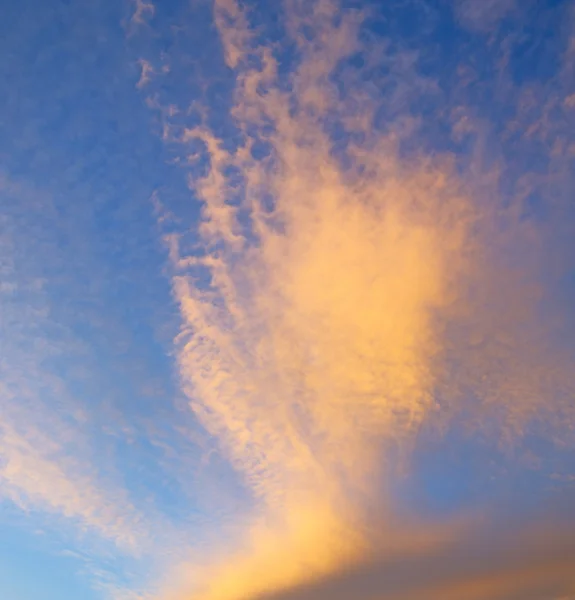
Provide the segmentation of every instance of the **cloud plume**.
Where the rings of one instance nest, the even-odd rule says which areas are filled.
[[[203,204],[199,243],[184,235],[168,235],[173,271],[173,289],[184,322],[177,342],[180,376],[194,414],[217,441],[251,496],[254,508],[225,552],[217,547],[192,577],[192,597],[204,600],[240,600],[308,583],[373,557],[372,518],[393,522],[394,502],[389,485],[395,466],[391,457],[408,456],[424,424],[444,430],[456,423],[467,429],[488,431],[495,445],[517,439],[539,418],[553,435],[572,421],[570,359],[554,347],[550,324],[539,316],[545,294],[539,277],[547,238],[534,221],[524,220],[514,199],[498,197],[498,167],[479,168],[472,156],[467,172],[450,152],[405,152],[421,134],[421,120],[409,98],[437,93],[437,84],[416,70],[417,59],[408,49],[390,50],[385,41],[366,43],[365,30],[369,15],[328,0],[284,2],[281,12],[291,53],[279,59],[277,46],[260,42],[253,14],[232,0],[215,0],[214,13],[228,67],[234,70],[236,85],[230,112],[239,142],[221,139],[205,119],[173,137],[166,127],[166,141],[181,143],[190,172],[190,187]],[[505,589],[507,573],[473,572],[461,583],[450,576],[422,581],[428,597],[461,597],[460,584],[477,581],[477,590]],[[477,131],[461,108],[452,112],[453,140]],[[407,583],[382,598],[420,597],[416,583]],[[449,526],[436,533],[438,548],[452,535]],[[387,68],[379,81],[371,70],[377,60]],[[317,597],[296,590],[285,598]],[[563,577],[567,567],[559,560],[556,572]],[[401,538],[390,526],[389,539]],[[480,591],[474,597],[496,597]]]

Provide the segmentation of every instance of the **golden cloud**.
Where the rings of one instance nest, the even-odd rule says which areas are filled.
[[[448,157],[401,158],[397,130],[380,133],[371,124],[378,105],[360,89],[342,99],[330,77],[343,58],[358,49],[360,15],[341,13],[335,1],[286,2],[287,28],[299,49],[300,61],[291,78],[289,92],[279,85],[278,65],[271,48],[255,45],[244,15],[236,2],[217,0],[215,10],[229,66],[237,70],[237,89],[232,114],[245,139],[242,146],[230,151],[205,125],[187,130],[183,142],[201,141],[209,172],[192,183],[204,207],[201,229],[203,251],[183,257],[176,238],[171,238],[175,292],[184,322],[178,342],[181,376],[194,413],[215,438],[254,496],[255,510],[235,550],[209,559],[191,587],[202,600],[239,600],[309,582],[362,559],[373,551],[363,509],[376,502],[380,514],[393,514],[385,482],[387,447],[412,445],[417,430],[425,420],[452,418],[463,405],[480,421],[494,406],[501,426],[507,433],[519,431],[555,390],[557,407],[569,409],[563,401],[572,383],[556,354],[543,356],[545,330],[532,324],[540,296],[529,258],[519,266],[497,259],[508,245],[538,241],[536,230],[516,226],[511,210],[472,191]],[[360,141],[348,143],[343,157],[336,153],[329,123],[341,123]]]

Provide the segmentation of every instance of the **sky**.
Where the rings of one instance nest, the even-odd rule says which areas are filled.
[[[575,600],[575,3],[563,0],[22,0],[0,8],[0,478],[0,599],[17,600]]]

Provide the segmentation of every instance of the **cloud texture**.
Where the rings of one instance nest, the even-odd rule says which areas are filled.
[[[327,0],[283,3],[281,12],[289,54],[261,39],[261,28],[249,24],[256,14],[230,0],[217,0],[214,13],[228,65],[237,79],[230,111],[239,142],[221,139],[205,120],[174,137],[167,128],[166,140],[186,147],[192,190],[202,202],[201,242],[188,245],[186,235],[169,237],[174,271],[173,288],[184,322],[177,344],[181,376],[193,412],[215,438],[253,496],[255,508],[231,554],[220,549],[193,579],[191,597],[212,600],[251,598],[323,577],[375,553],[371,517],[393,522],[394,502],[388,489],[397,456],[408,456],[423,425],[443,430],[454,425],[490,436],[494,445],[518,440],[539,418],[550,436],[564,436],[573,423],[571,357],[554,343],[551,323],[540,315],[546,291],[540,277],[547,250],[545,232],[535,220],[523,218],[521,202],[500,192],[502,163],[483,166],[481,139],[488,131],[460,105],[449,116],[453,139],[474,135],[476,144],[465,165],[451,152],[405,151],[418,140],[425,145],[418,105],[424,95],[437,93],[436,83],[418,72],[416,55],[407,49],[390,49],[385,39],[366,38],[370,14]],[[508,573],[494,574],[477,597],[495,597],[487,589],[505,589]],[[429,582],[429,594],[460,594],[458,583]],[[416,547],[421,543],[413,531],[400,535],[391,528],[385,535]],[[407,588],[382,597],[419,597]],[[457,535],[448,526],[430,539]],[[472,3],[456,9],[469,17]]]
[[[193,0],[70,3],[23,0],[5,20],[7,48],[0,69],[9,91],[1,100],[0,177],[0,532],[0,563],[25,567],[24,585],[37,584],[30,597],[50,597],[49,580],[63,596],[125,600],[376,600],[438,599],[567,600],[575,594],[572,497],[575,412],[575,230],[575,14],[568,2],[461,0]],[[32,564],[39,543],[49,567]]]

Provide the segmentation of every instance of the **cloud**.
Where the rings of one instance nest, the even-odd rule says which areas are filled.
[[[494,29],[498,22],[514,9],[516,5],[515,0],[453,0],[455,12],[462,25],[472,30],[483,31],[489,31]]]
[[[9,499],[25,510],[41,510],[76,520],[80,529],[88,529],[130,551],[135,549],[143,532],[137,512],[121,490],[103,489],[103,482],[98,480],[87,438],[83,433],[87,417],[86,408],[71,395],[67,383],[52,365],[57,357],[72,352],[82,353],[86,348],[64,326],[51,320],[46,278],[42,276],[42,267],[35,263],[41,255],[43,261],[48,261],[53,250],[41,234],[31,243],[23,234],[23,223],[34,231],[34,224],[22,216],[20,208],[23,204],[49,220],[52,207],[48,197],[29,187],[18,184],[5,175],[0,182],[4,199],[2,250],[3,289],[0,293],[3,321],[0,397],[0,496]]]
[[[379,522],[392,522],[398,513],[389,486],[397,454],[408,455],[424,425],[443,431],[453,426],[488,435],[494,444],[516,443],[538,420],[551,439],[573,424],[571,357],[556,347],[550,321],[541,317],[546,291],[541,275],[549,247],[545,232],[536,220],[523,218],[521,201],[502,197],[499,186],[504,164],[479,165],[489,133],[461,105],[452,111],[452,143],[475,142],[467,163],[447,152],[425,153],[418,99],[440,93],[438,84],[418,71],[416,53],[366,39],[363,24],[368,16],[328,0],[285,2],[285,45],[290,47],[290,75],[278,57],[278,43],[258,45],[248,14],[235,2],[229,0],[213,5],[226,61],[237,80],[230,115],[241,142],[219,139],[207,120],[184,130],[180,138],[190,170],[190,187],[203,206],[198,240],[190,242],[187,234],[169,236],[173,291],[181,311],[182,329],[176,341],[181,381],[192,410],[240,476],[253,501],[253,511],[231,530],[226,549],[217,546],[190,566],[183,597],[224,600],[282,595],[306,598],[300,587],[326,580],[331,596],[354,565],[367,565],[368,575],[349,575],[348,596],[368,578],[395,572],[396,565],[379,561],[379,540],[373,541],[374,512]],[[476,571],[464,561],[451,571],[447,565],[456,553],[440,535],[432,557],[416,554],[414,571],[427,571],[430,578],[413,581],[407,571],[389,598],[420,597],[424,589],[439,598],[514,593],[514,579],[533,562],[540,565],[541,577],[534,573],[533,586],[556,576],[568,583],[567,566],[557,557],[546,564],[536,553],[516,559],[512,549],[499,558],[510,567],[499,571],[484,551],[488,566]],[[467,1],[458,5],[459,17],[480,30],[493,25],[512,5],[486,13]],[[399,532],[390,527],[392,540],[420,540],[409,527]],[[443,565],[445,575],[434,579],[433,559]],[[422,151],[406,152],[405,145],[415,140]]]
[[[375,598],[383,600],[404,600],[421,598],[440,599],[509,600],[523,598],[570,598],[575,590],[575,577],[572,572],[575,561],[575,548],[572,541],[572,531],[561,531],[546,522],[545,527],[523,524],[519,529],[509,528],[503,533],[489,529],[481,534],[476,533],[463,541],[459,540],[442,548],[435,548],[409,555],[398,553],[389,556],[373,557],[367,562],[310,585],[297,587],[289,591],[258,597],[267,600],[344,600],[353,596],[359,600]]]
[[[74,247],[74,257],[90,275],[90,301],[96,301],[98,273],[91,268],[90,249],[75,243],[78,222],[60,213],[56,219],[53,195],[3,173],[0,184],[3,199],[2,234],[0,238],[2,285],[0,292],[2,331],[0,359],[0,500],[3,526],[14,521],[26,531],[35,531],[52,551],[64,545],[80,551],[73,562],[80,565],[82,577],[109,596],[151,583],[166,560],[176,560],[186,552],[191,529],[199,530],[199,524],[186,514],[175,525],[173,515],[164,511],[164,506],[141,491],[152,489],[159,478],[159,494],[176,484],[183,470],[188,484],[192,464],[197,470],[198,453],[173,426],[165,427],[160,419],[145,418],[106,398],[109,391],[90,377],[95,371],[96,348],[85,327],[95,315],[99,331],[107,335],[111,329],[97,320],[98,311],[91,312],[89,302],[78,302],[74,264],[70,264],[70,247]],[[155,452],[139,450],[146,444],[159,444],[167,438],[170,445]],[[57,242],[63,228],[67,233],[68,246],[62,249]],[[197,482],[214,487],[206,475],[198,474]],[[181,493],[189,503],[192,494],[182,486]],[[166,455],[177,453],[177,463],[170,469],[173,458]],[[157,470],[149,475],[150,464]],[[186,427],[185,418],[177,426]]]
[[[3,497],[9,499],[25,510],[42,510],[78,521],[80,528],[87,528],[112,541],[130,552],[137,551],[141,528],[137,522],[135,511],[125,497],[120,494],[115,497],[105,492],[90,475],[91,466],[68,456],[58,441],[50,438],[45,429],[40,430],[28,423],[24,425],[27,433],[21,434],[15,426],[4,421],[1,428],[2,443],[0,477]],[[60,440],[68,433],[64,427],[56,429]]]
[[[141,70],[141,74],[136,86],[139,89],[144,87],[150,82],[151,78],[155,71],[151,63],[141,58],[140,62]]]
[[[248,22],[245,10],[242,10],[235,0],[214,0],[214,21],[220,33],[227,65],[231,68],[237,67],[243,54],[249,43],[252,36],[248,26]]]
[[[433,377],[430,360],[436,345],[432,313],[445,303],[457,264],[447,255],[457,249],[463,234],[457,216],[466,207],[443,172],[428,168],[400,170],[385,144],[373,150],[370,176],[346,182],[329,154],[328,142],[312,114],[331,100],[317,80],[326,77],[337,58],[330,57],[331,45],[347,44],[348,22],[329,39],[330,47],[303,64],[296,84],[302,88],[302,116],[290,118],[286,100],[276,96],[262,104],[250,91],[257,87],[257,73],[246,73],[239,112],[263,109],[273,116],[277,132],[267,139],[277,154],[278,169],[266,172],[266,165],[250,158],[248,146],[231,156],[207,130],[188,131],[188,137],[198,136],[208,148],[211,172],[195,186],[205,205],[203,229],[207,244],[219,248],[201,257],[175,259],[193,270],[209,269],[210,287],[199,288],[191,276],[177,275],[173,285],[185,324],[178,342],[181,372],[194,412],[220,445],[261,506],[239,554],[222,559],[220,567],[203,567],[205,598],[234,598],[295,583],[326,572],[364,551],[366,544],[351,496],[357,503],[368,502],[381,441],[402,439],[415,431],[432,404]],[[224,201],[231,191],[223,171],[239,163],[248,188],[245,192],[254,229],[246,235],[236,217],[240,210]],[[256,187],[267,179],[263,191],[272,191],[276,205],[267,215]],[[264,57],[271,73],[274,67],[268,55]]]
[[[153,3],[145,0],[134,0],[135,8],[131,18],[131,22],[137,25],[141,25],[147,22],[147,17],[153,17],[155,13],[155,7]]]

